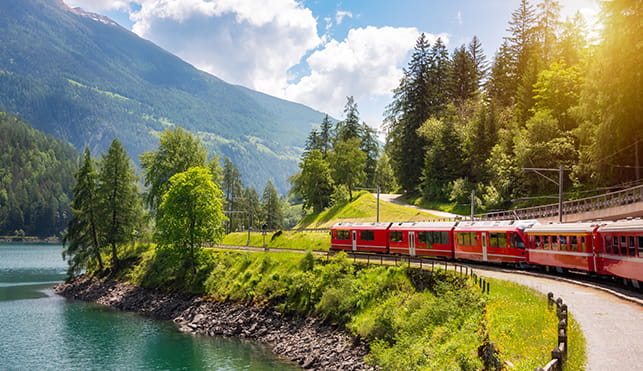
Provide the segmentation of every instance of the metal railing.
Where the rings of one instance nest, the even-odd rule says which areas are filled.
[[[601,195],[563,202],[563,214],[567,215],[606,209],[616,207],[629,205],[634,203],[643,202],[643,185],[638,186],[619,191],[606,193]],[[539,206],[510,210],[501,211],[475,215],[475,218],[479,220],[499,219],[532,219],[554,217],[558,215],[558,204],[548,204]]]

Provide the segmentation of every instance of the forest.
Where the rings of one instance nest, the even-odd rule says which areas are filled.
[[[39,131],[16,118],[0,112],[0,185],[0,235],[49,237],[55,236],[66,227],[67,222],[71,215],[69,204],[72,196],[72,189],[74,182],[73,174],[78,165],[78,153],[71,145]]]
[[[643,52],[640,40],[643,2],[616,0],[602,2],[598,35],[593,34],[580,13],[571,18],[560,19],[560,1],[544,0],[537,3],[521,0],[507,24],[507,35],[491,60],[485,55],[481,41],[475,35],[468,44],[457,46],[450,52],[440,38],[431,43],[424,33],[417,40],[413,53],[385,114],[386,144],[381,148],[371,148],[371,136],[359,122],[357,103],[349,96],[344,119],[332,127],[325,121],[310,133],[301,159],[299,173],[292,177],[293,191],[303,199],[306,206],[317,211],[350,194],[353,188],[380,188],[383,192],[398,191],[417,195],[427,201],[467,203],[475,190],[477,206],[487,210],[551,202],[550,198],[558,194],[558,185],[527,168],[564,169],[565,198],[574,198],[639,184],[643,143],[643,110],[641,103]]]

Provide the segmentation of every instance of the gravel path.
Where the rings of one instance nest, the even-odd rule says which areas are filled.
[[[530,287],[544,293],[553,292],[556,297],[561,297],[568,306],[569,311],[580,325],[587,340],[587,370],[596,371],[617,370],[622,371],[633,370],[643,370],[643,300],[635,298],[626,300],[596,287],[579,286],[574,283],[548,278],[494,271],[480,270],[479,275],[511,281]]]

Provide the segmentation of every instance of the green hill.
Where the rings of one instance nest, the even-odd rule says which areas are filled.
[[[354,201],[334,206],[327,210],[319,214],[314,214],[306,216],[295,228],[328,228],[333,225],[340,222],[375,222],[377,217],[376,213],[377,207],[377,199],[373,194],[362,190],[356,197]],[[422,221],[438,218],[432,214],[392,203],[380,200],[380,222]]]
[[[134,160],[141,153],[156,147],[158,134],[166,128],[177,125],[200,135],[211,153],[231,158],[243,174],[243,182],[261,189],[270,178],[282,194],[287,190],[287,178],[297,171],[297,161],[303,144],[311,128],[322,121],[324,115],[305,106],[265,95],[242,87],[229,84],[192,66],[148,41],[144,40],[104,17],[69,8],[59,0],[0,1],[0,109],[20,117],[38,129],[70,142],[79,150],[88,144],[95,155],[105,150],[114,137],[118,137]]]
[[[68,144],[34,129],[15,118],[0,112],[0,235],[13,235],[17,231],[22,231],[25,235],[44,237],[57,236],[65,227],[70,214],[69,201],[72,196],[73,176],[78,163],[78,153]]]

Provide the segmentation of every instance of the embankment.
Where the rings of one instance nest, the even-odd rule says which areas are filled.
[[[260,342],[270,345],[274,353],[299,364],[303,369],[328,370],[372,370],[372,367],[364,363],[364,357],[367,353],[367,348],[363,343],[344,334],[340,328],[323,323],[313,318],[304,318],[286,315],[267,307],[248,306],[208,300],[202,297],[158,293],[139,287],[114,281],[103,281],[81,276],[67,282],[63,282],[55,286],[54,291],[67,298],[93,302],[112,307],[119,310],[136,312],[156,318],[175,322],[181,331],[197,334],[215,336],[235,336]]]

